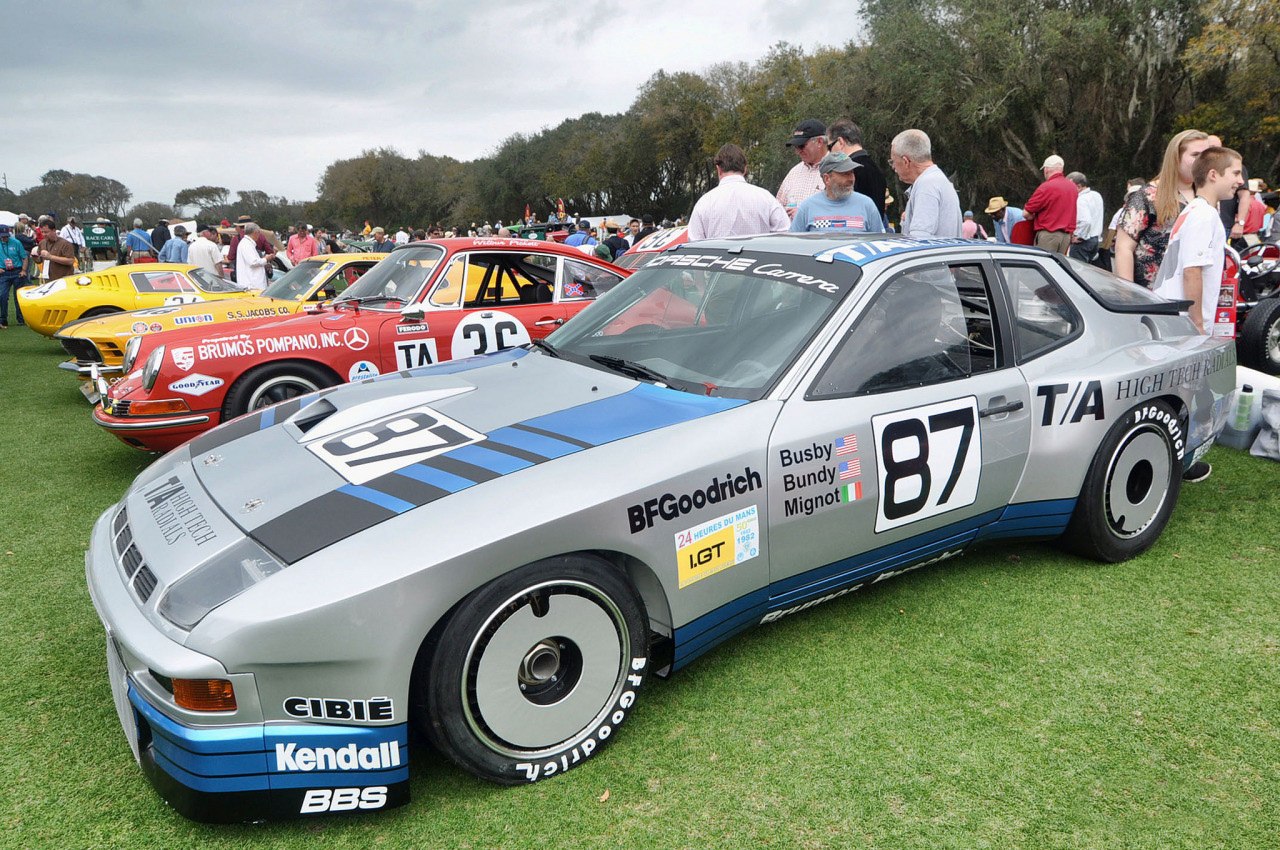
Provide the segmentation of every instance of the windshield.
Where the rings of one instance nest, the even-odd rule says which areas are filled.
[[[336,262],[328,261],[305,260],[297,265],[280,278],[276,280],[261,293],[264,296],[276,299],[292,301],[301,301],[306,297],[314,283],[334,268]]]
[[[546,340],[555,354],[577,362],[699,394],[752,399],[761,398],[817,332],[862,273],[849,264],[819,264],[806,257],[714,253],[660,253],[649,265],[608,292]]]
[[[333,304],[338,305],[358,298],[363,306],[387,301],[386,307],[393,309],[413,301],[420,292],[445,254],[444,249],[437,245],[423,244],[392,251],[346,290]]]
[[[199,288],[205,292],[212,293],[245,292],[244,288],[239,286],[236,282],[216,276],[201,268],[194,268],[189,271],[190,276]]]

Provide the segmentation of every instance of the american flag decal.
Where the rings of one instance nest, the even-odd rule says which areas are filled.
[[[845,480],[851,478],[857,477],[861,475],[861,463],[860,458],[856,458],[849,461],[839,463],[839,480]]]
[[[845,436],[836,438],[834,443],[835,455],[841,455],[852,454],[858,452],[858,444],[856,435],[849,434]]]

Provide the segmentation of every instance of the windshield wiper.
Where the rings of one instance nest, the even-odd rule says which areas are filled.
[[[542,351],[555,358],[560,358],[561,356],[559,352],[553,346],[541,339],[531,339],[530,345]]]
[[[607,355],[591,354],[588,358],[605,366],[614,371],[634,378],[651,380],[668,387],[670,379],[666,376],[637,362]]]

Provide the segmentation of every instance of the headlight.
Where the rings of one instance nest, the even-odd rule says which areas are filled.
[[[123,369],[124,374],[129,374],[132,370],[138,355],[143,338],[140,336],[132,336],[127,342],[124,350]]]
[[[162,365],[165,352],[165,345],[159,345],[150,354],[144,366],[142,377],[144,388],[149,392],[154,386],[160,369]]]
[[[199,623],[209,612],[250,588],[258,582],[286,567],[250,539],[246,538],[215,559],[197,568],[173,584],[164,594],[158,605],[159,613],[178,627],[189,630]]]
[[[85,276],[81,276],[76,279],[77,284],[83,286],[89,285],[93,282],[91,277]]]

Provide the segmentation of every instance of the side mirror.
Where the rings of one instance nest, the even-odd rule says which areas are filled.
[[[425,317],[425,312],[423,306],[419,304],[414,304],[405,306],[401,311],[402,320],[406,322],[415,323],[423,321]]]

